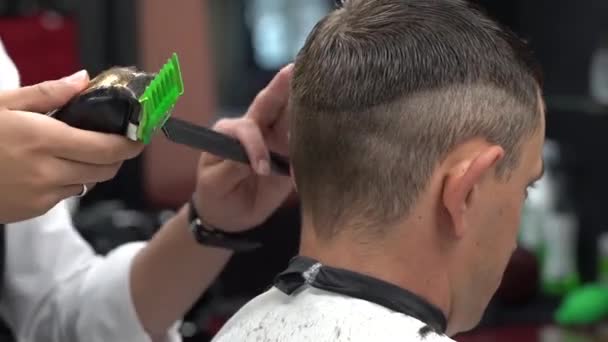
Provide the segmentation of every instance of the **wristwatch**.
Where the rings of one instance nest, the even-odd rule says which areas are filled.
[[[196,209],[194,202],[194,197],[192,197],[189,202],[188,207],[188,213],[189,227],[195,239],[199,244],[207,246],[228,249],[237,252],[245,252],[254,250],[262,246],[261,242],[250,240],[248,232],[231,233],[233,232],[226,232],[205,222],[200,216]]]

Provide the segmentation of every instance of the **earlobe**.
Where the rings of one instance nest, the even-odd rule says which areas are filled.
[[[466,225],[466,219],[465,214],[467,207],[467,202],[472,191],[472,187],[466,178],[471,162],[466,160],[453,167],[445,178],[442,197],[444,206],[447,211],[450,221],[451,230],[454,235],[460,238],[464,233]]]
[[[442,197],[444,206],[450,216],[452,230],[456,237],[460,238],[465,234],[467,225],[467,219],[471,206],[475,204],[476,198],[477,188],[487,175],[494,176],[495,165],[504,157],[504,150],[498,146],[488,146],[467,158],[452,166],[445,179]]]

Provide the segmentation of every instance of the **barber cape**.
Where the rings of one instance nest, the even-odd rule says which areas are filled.
[[[446,327],[445,317],[438,309],[412,293],[385,282],[357,273],[322,265],[315,260],[303,257],[296,257],[291,262],[287,270],[280,274],[271,289],[247,303],[227,322],[213,340],[215,342],[261,342],[304,341],[327,342],[331,341],[368,342],[408,341],[443,342],[453,341],[443,333]]]

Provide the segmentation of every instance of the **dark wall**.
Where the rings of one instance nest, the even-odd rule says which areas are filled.
[[[608,145],[605,138],[608,127],[608,109],[594,106],[589,96],[590,72],[590,64],[592,56],[599,45],[607,23],[608,1],[585,0],[579,1],[560,0],[544,1],[523,1],[521,7],[521,20],[522,30],[528,34],[545,71],[545,92],[548,104],[547,129],[547,136],[560,142],[565,150],[565,167],[568,172],[568,185],[569,193],[580,218],[579,253],[579,267],[585,280],[593,280],[596,272],[597,235],[608,227],[608,219],[604,213],[607,202],[605,195],[608,190],[608,154],[598,152]]]
[[[542,65],[545,78],[544,92],[547,100],[547,137],[560,142],[564,153],[564,167],[567,172],[568,196],[580,217],[579,256],[579,266],[585,280],[594,280],[596,268],[597,235],[608,228],[608,218],[604,213],[607,202],[604,196],[608,190],[608,154],[600,152],[608,145],[605,138],[608,127],[608,110],[593,102],[589,96],[590,72],[590,63],[593,54],[608,33],[608,2],[601,0],[537,0],[533,1],[517,0],[489,1],[480,1],[497,18],[529,41]]]

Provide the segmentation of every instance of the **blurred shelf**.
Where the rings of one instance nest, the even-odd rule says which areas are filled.
[[[545,97],[547,108],[552,111],[569,112],[575,113],[598,115],[608,115],[608,106],[602,104],[587,96],[567,95],[553,95]]]

